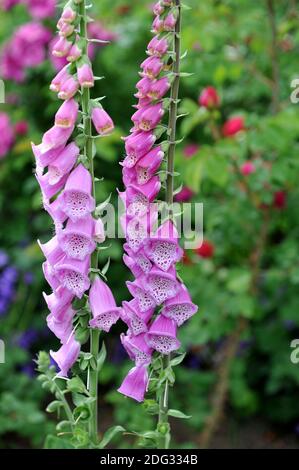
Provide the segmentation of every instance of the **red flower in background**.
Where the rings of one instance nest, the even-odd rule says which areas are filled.
[[[217,108],[220,104],[220,98],[215,88],[211,86],[204,88],[200,96],[199,97],[199,104],[204,107],[209,108]]]
[[[273,207],[277,208],[278,209],[284,209],[286,205],[286,203],[287,195],[285,191],[278,191],[274,193],[273,202]]]
[[[187,202],[192,198],[194,194],[192,190],[186,186],[182,188],[182,189],[179,193],[175,195],[174,200],[177,202]]]
[[[186,159],[188,159],[194,156],[199,150],[199,145],[195,144],[196,143],[192,143],[187,145],[186,145],[183,150],[183,154]]]
[[[18,135],[23,136],[21,135],[26,135],[28,131],[28,123],[25,121],[20,121],[15,124],[15,133]]]
[[[209,258],[213,257],[214,253],[214,245],[210,242],[208,240],[204,240],[202,244],[197,248],[195,250],[196,253],[203,258]]]
[[[256,169],[254,164],[250,161],[246,161],[241,167],[241,173],[245,176],[247,176],[255,172]]]
[[[239,132],[245,129],[244,121],[244,117],[238,116],[240,117],[234,117],[227,120],[223,126],[222,130],[223,136],[228,137],[233,136]]]

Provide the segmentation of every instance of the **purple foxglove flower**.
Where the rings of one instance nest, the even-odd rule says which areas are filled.
[[[84,63],[84,64],[78,67],[77,72],[78,76],[78,80],[80,84],[81,87],[86,88],[90,88],[94,86],[94,78],[92,69],[90,64]]]
[[[72,46],[72,42],[68,41],[68,39],[64,37],[59,37],[58,41],[56,42],[52,51],[52,54],[56,57],[66,57],[69,52]]]
[[[52,219],[54,223],[56,228],[60,228],[67,218],[67,215],[61,209],[60,196],[57,196],[59,197],[50,203],[48,200],[44,199],[43,202],[43,206],[44,208],[48,213]]]
[[[66,226],[64,230],[58,231],[58,235],[57,235],[61,248],[65,253],[68,257],[76,259],[83,260],[95,250],[96,245],[93,239],[94,229],[94,220],[90,215],[74,222],[70,218],[68,221]]]
[[[68,140],[70,137],[74,129],[74,125],[68,128],[63,128],[56,126],[54,126],[48,130],[43,136],[42,141],[42,146],[43,152],[45,152],[49,150],[53,150],[65,145]]]
[[[57,126],[62,128],[66,128],[73,127],[75,124],[77,119],[79,106],[77,102],[73,99],[72,99],[64,101],[64,102],[60,107],[55,116],[55,126]]]
[[[64,21],[60,18],[57,24],[57,28],[59,31],[59,35],[63,37],[67,37],[73,34],[75,26],[71,24]]]
[[[121,216],[121,222],[122,228],[126,236],[128,245],[133,252],[137,252],[140,248],[149,234],[153,231],[153,227],[156,226],[158,214],[154,207],[151,207],[149,212],[145,213],[142,217],[134,218],[133,219],[127,215]]]
[[[125,146],[127,156],[124,161],[123,165],[129,168],[133,167],[139,159],[149,152],[155,142],[156,138],[152,132],[136,132],[131,135],[126,139]]]
[[[158,16],[159,15],[160,15],[164,12],[164,8],[162,4],[161,4],[159,0],[157,3],[155,3],[152,9],[153,13]]]
[[[138,278],[141,274],[142,276],[143,272],[141,268],[136,262],[134,258],[125,254],[124,253],[123,258],[124,263],[132,273],[135,278]]]
[[[48,242],[43,244],[38,240],[37,242],[46,259],[51,266],[55,266],[57,263],[61,261],[64,256],[64,253],[58,241],[57,236],[52,237]]]
[[[121,317],[123,321],[127,324],[131,332],[135,336],[148,331],[147,325],[152,316],[154,312],[154,307],[145,312],[140,311],[138,302],[135,298],[129,302],[125,301],[122,304],[122,312]]]
[[[164,112],[163,108],[163,104],[161,102],[154,105],[147,106],[136,111],[132,117],[132,121],[134,122],[135,128],[144,131],[149,131],[155,128],[161,120],[163,116]]]
[[[58,95],[59,98],[64,100],[68,100],[74,96],[77,92],[79,88],[79,84],[78,80],[71,76],[71,77],[61,84]]]
[[[132,106],[137,109],[142,109],[152,104],[152,100],[149,96],[143,98],[139,98],[138,102],[136,105]],[[133,128],[132,130],[134,131],[135,129]]]
[[[140,186],[133,184],[129,186],[125,192],[121,194],[121,197],[125,203],[127,208],[127,215],[133,217],[137,216],[139,217],[143,215],[148,211],[149,205],[155,198],[159,192],[161,188],[161,184],[159,176],[154,176],[145,184]]]
[[[144,248],[141,248],[137,253],[132,251],[131,249],[128,244],[129,243],[125,243],[123,247],[126,252],[127,252],[128,256],[134,259],[134,262],[136,266],[140,267],[143,273],[148,274],[150,271],[152,267],[152,263],[151,262],[148,258],[146,252]]]
[[[49,172],[47,174],[41,175],[36,174],[36,178],[40,186],[41,191],[42,193],[43,199],[48,200],[49,200],[63,188],[65,183],[67,179],[67,175],[62,176],[62,177],[57,183],[53,184],[52,183]]]
[[[185,285],[182,284],[177,294],[172,298],[166,301],[164,305],[163,309],[161,313],[166,317],[170,318],[175,321],[178,326],[180,326],[198,311],[198,307],[192,303],[190,295]]]
[[[106,238],[105,234],[104,225],[101,219],[99,219],[101,218],[97,219],[95,223],[94,238],[95,241],[100,244],[104,242]]]
[[[99,135],[105,135],[109,134],[113,131],[114,127],[113,121],[106,111],[102,108],[98,107],[93,107],[91,115],[92,121]]]
[[[163,38],[161,39],[160,40],[158,36],[156,36],[149,42],[148,46],[147,51],[149,55],[154,56],[161,57],[166,54],[167,51],[169,46],[168,47],[168,42],[167,40]]]
[[[137,183],[137,181],[136,177],[137,177],[135,168],[134,167],[130,168],[128,168],[125,166],[123,166],[122,175],[123,182],[126,187],[130,185],[131,184]],[[122,166],[122,163],[121,164]]]
[[[162,224],[154,235],[148,241],[146,249],[149,259],[153,261],[156,266],[164,271],[168,271],[170,267],[181,259],[183,255],[183,251],[180,247],[178,243],[178,233],[172,221],[168,220]]]
[[[62,68],[57,74],[52,81],[50,85],[50,90],[55,92],[59,92],[61,88],[61,87],[71,76],[69,73],[69,66],[68,64]]]
[[[60,202],[61,202],[61,209],[74,221],[86,216],[95,209],[95,203],[94,199],[91,195],[92,187],[92,181],[91,176],[87,169],[80,163],[72,172],[69,176],[66,183],[65,188],[62,194]]]
[[[55,265],[56,274],[61,283],[61,285],[67,289],[78,298],[82,298],[83,294],[90,286],[90,281],[88,277],[88,274],[90,266],[90,258],[88,257],[82,261],[65,256],[59,263]]]
[[[176,278],[176,274],[175,270],[172,266],[168,272],[164,272],[159,269],[154,267],[147,276],[146,281],[146,289],[149,294],[154,298],[157,305],[160,305],[168,299],[174,297],[178,291],[179,287],[179,284]]]
[[[66,343],[62,345],[60,349],[56,352],[50,351],[51,356],[57,364],[60,370],[58,376],[63,377],[67,377],[69,371],[74,364],[77,360],[80,352],[80,344],[75,339],[73,334],[68,339]]]
[[[75,20],[77,16],[77,14],[75,10],[72,7],[66,6],[63,11],[60,19],[67,23],[73,23]]]
[[[46,261],[42,264],[42,268],[45,279],[53,291],[55,291],[59,288],[60,284],[59,279],[57,278],[55,270],[53,266],[47,261]]]
[[[32,150],[36,160],[36,170],[37,174],[42,174],[45,167],[46,167],[50,164],[58,157],[59,153],[63,150],[64,146],[62,144],[60,147],[50,150],[45,150],[45,146],[42,143],[38,145],[33,145],[35,144],[31,143]]]
[[[48,295],[43,292],[43,296],[48,308],[55,318],[59,321],[63,321],[64,317],[67,315],[67,311],[71,305],[72,299],[73,301],[74,296],[67,288],[60,287],[52,294]]]
[[[156,172],[160,166],[162,162],[164,157],[164,153],[160,146],[155,147],[148,153],[138,161],[135,167],[136,171],[137,184],[142,185],[146,184],[152,177]]]
[[[144,98],[147,96],[148,92],[150,89],[152,82],[148,77],[143,77],[136,85],[136,87],[138,91],[139,92],[135,94],[135,97],[140,98]]]
[[[144,279],[145,278],[141,277],[132,282],[128,280],[126,283],[127,287],[132,296],[137,299],[139,308],[141,312],[146,312],[152,308],[155,308],[156,304],[156,302],[154,298],[145,286]]]
[[[162,77],[161,79],[157,80],[151,84],[150,88],[148,91],[147,95],[153,100],[159,100],[164,97],[164,96],[168,91],[171,85],[170,84],[168,77]]]
[[[143,71],[140,76],[146,76],[150,78],[150,79],[154,79],[160,74],[163,69],[164,65],[162,61],[158,57],[154,56],[152,56],[147,58],[143,63],[142,61],[141,67]]]
[[[79,59],[82,55],[82,49],[80,49],[78,45],[76,43],[74,44],[73,44],[66,57],[67,61],[70,62],[74,62]]]
[[[71,306],[66,310],[63,320],[59,321],[51,312],[46,319],[48,327],[61,342],[62,344],[66,343],[72,333],[73,327],[72,321],[75,313]]]
[[[104,332],[109,332],[112,325],[116,323],[120,316],[121,309],[118,307],[116,305],[114,297],[108,285],[103,282],[98,276],[94,281],[90,290],[89,297],[89,304],[92,312],[93,318],[90,322],[90,326],[93,328],[97,328],[106,331]]]
[[[58,183],[64,175],[68,175],[74,166],[77,160],[80,150],[74,142],[69,143],[58,155],[55,160],[50,163],[48,167],[49,183],[54,184]]]
[[[137,336],[134,336],[130,334],[126,334],[122,333],[120,337],[122,344],[129,356],[131,360],[135,362],[137,366],[143,365],[147,365],[151,362],[152,348],[149,347],[145,339],[146,335],[143,333]]]
[[[146,337],[146,340],[149,346],[162,354],[166,355],[176,350],[180,347],[180,343],[176,336],[176,332],[177,328],[175,322],[171,319],[159,314],[152,324]]]
[[[163,19],[162,19],[158,16],[156,16],[153,22],[152,27],[152,31],[156,34],[158,34],[164,31],[164,23]]]
[[[141,403],[144,399],[144,396],[147,388],[148,378],[147,366],[138,366],[131,369],[118,390],[118,392],[135,400]]]
[[[164,21],[164,30],[167,31],[173,31],[175,27],[177,21],[175,17],[172,13],[169,13]]]

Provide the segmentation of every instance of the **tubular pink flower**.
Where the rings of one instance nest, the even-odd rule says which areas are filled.
[[[75,20],[77,16],[77,15],[76,11],[72,8],[70,7],[66,7],[63,11],[61,16],[61,20],[62,20],[67,23],[73,23]]]
[[[53,48],[52,53],[55,57],[66,57],[68,54],[72,46],[72,44],[67,38],[63,37],[59,37],[58,41],[55,44]]]
[[[72,332],[73,327],[72,322],[75,312],[71,306],[66,310],[63,320],[59,321],[55,317],[51,312],[46,319],[48,327],[61,342],[62,344],[66,343],[70,336]]]
[[[113,121],[106,111],[102,108],[98,107],[94,107],[92,110],[92,114],[91,115],[92,121],[99,135],[105,135],[109,134],[113,131],[114,127]]]
[[[147,183],[152,177],[156,172],[160,166],[162,162],[164,157],[164,153],[161,148],[161,146],[157,146],[148,153],[138,161],[135,167],[136,171],[136,177],[138,185],[143,185]]]
[[[169,45],[167,39],[161,38],[160,40],[158,36],[155,36],[149,43],[148,45],[147,52],[150,56],[154,56],[161,57],[165,55],[168,50]]]
[[[115,300],[113,295],[109,287],[97,276],[94,281],[90,290],[89,297],[89,304],[92,312],[93,318],[90,322],[90,327],[101,329],[108,333],[113,324],[119,319],[121,310],[120,308],[116,306]]]
[[[61,248],[61,247],[57,238],[57,236],[52,237],[48,242],[43,244],[38,240],[37,242],[47,261],[53,267],[64,258],[64,253]]]
[[[135,362],[137,366],[144,365],[148,365],[151,361],[151,357],[153,349],[149,347],[145,339],[146,335],[143,333],[136,336],[131,335],[129,331],[126,335],[123,332],[120,337],[122,345],[126,350],[131,360]]]
[[[122,164],[128,168],[132,168],[136,164],[138,160],[150,151],[152,147],[155,142],[156,138],[152,132],[135,132],[125,140],[125,145],[126,153],[127,155],[125,159]]]
[[[55,92],[59,92],[61,88],[61,87],[71,76],[69,73],[69,64],[68,64],[62,68],[57,74],[52,81],[50,85],[50,90]]]
[[[41,151],[42,153],[59,148],[59,147],[64,146],[70,137],[74,129],[74,125],[68,128],[62,128],[57,126],[53,126],[52,128],[47,131],[44,135],[42,139],[42,144]]]
[[[160,305],[167,300],[175,296],[179,288],[179,284],[176,278],[175,271],[173,267],[167,272],[162,271],[154,266],[148,275],[144,284],[147,290],[154,299],[157,305]]]
[[[69,371],[74,364],[77,360],[80,352],[80,344],[75,339],[73,334],[68,338],[67,342],[62,345],[60,349],[56,352],[50,351],[51,356],[57,364],[60,370],[58,376],[63,377],[67,377]]]
[[[138,91],[139,92],[135,94],[135,97],[140,98],[144,98],[146,97],[151,86],[152,82],[148,77],[143,77],[142,79],[137,82],[136,87]]]
[[[142,61],[141,67],[143,71],[141,74],[142,76],[146,76],[152,79],[156,78],[160,73],[163,69],[164,65],[162,61],[157,57],[153,56],[147,58],[143,63]]]
[[[145,312],[152,308],[155,308],[156,304],[155,298],[151,294],[145,285],[144,278],[145,277],[141,277],[132,282],[127,280],[126,284],[128,289],[132,296],[137,299],[138,305],[141,312]]]
[[[162,118],[164,113],[163,106],[162,102],[157,104],[148,106],[144,108],[139,109],[132,117],[132,121],[134,122],[136,128],[142,131],[149,131],[154,129],[158,125]]]
[[[86,63],[85,63],[77,68],[78,80],[81,87],[86,88],[90,88],[94,86],[94,78],[92,69],[90,65]]]
[[[134,299],[129,302],[125,301],[122,304],[122,313],[121,317],[123,321],[127,324],[132,334],[136,336],[141,334],[147,332],[148,328],[147,329],[147,324],[151,318],[154,312],[154,307],[145,312],[140,312],[139,305],[136,299]]]
[[[143,366],[137,366],[130,370],[128,374],[125,378],[118,390],[118,392],[135,400],[139,402],[143,401],[147,386],[148,378],[147,367],[142,365]]]
[[[32,150],[36,160],[36,164],[38,168],[42,170],[55,160],[63,149],[63,144],[59,147],[52,150],[45,150],[45,146],[42,144],[36,145],[32,143],[31,144]]]
[[[88,276],[90,265],[90,260],[88,257],[82,261],[65,256],[55,267],[56,274],[62,286],[69,290],[73,294],[78,298],[82,298],[83,294],[90,287],[90,282]]]
[[[139,217],[145,214],[149,208],[149,204],[153,201],[159,192],[161,187],[161,183],[158,176],[153,176],[148,182],[142,185],[137,185],[133,184],[129,186],[125,192],[121,194],[121,197],[125,203],[127,210],[127,215],[133,217],[137,216]]]
[[[77,92],[79,88],[79,83],[75,78],[71,76],[71,77],[61,84],[58,95],[59,98],[64,100],[68,100],[74,96]]]
[[[169,318],[167,318],[160,314],[153,322],[146,337],[148,345],[154,349],[162,354],[166,355],[173,351],[177,350],[180,346],[180,342],[176,337],[176,325],[174,321]]]
[[[94,238],[95,241],[100,244],[104,242],[106,237],[105,234],[104,225],[101,219],[99,219],[101,218],[97,219],[95,223]]]
[[[165,30],[164,25],[164,21],[158,16],[156,16],[153,22],[152,27],[152,31],[156,34],[158,34],[164,31]]]
[[[94,199],[91,195],[92,187],[92,181],[91,176],[87,169],[81,164],[79,164],[68,177],[65,187],[60,200],[61,204],[61,209],[74,221],[86,216],[93,211],[95,207],[95,203]]]
[[[60,197],[59,195],[54,201],[50,203],[47,199],[43,199],[43,206],[44,208],[48,213],[51,217],[54,223],[56,228],[60,228],[67,218],[67,215],[61,210]]]
[[[76,43],[72,45],[72,46],[68,52],[66,58],[68,62],[74,62],[79,59],[82,55],[82,50]]]
[[[164,8],[160,1],[156,2],[158,3],[155,3],[152,9],[153,13],[158,16],[159,15],[160,15],[164,12]]]
[[[73,34],[74,30],[74,25],[71,24],[66,22],[61,19],[60,18],[57,24],[57,27],[59,31],[59,35],[63,37],[67,37]]]
[[[183,251],[180,247],[178,243],[178,239],[179,239],[177,231],[173,223],[169,220],[162,224],[154,235],[148,240],[146,251],[148,256],[158,268],[164,271],[168,271],[170,267],[181,259],[183,255]]]
[[[167,77],[162,77],[162,78],[153,82],[152,83],[148,91],[147,95],[153,100],[158,100],[162,98],[167,93],[170,88],[170,83]]]
[[[69,99],[71,100],[66,100],[60,107],[55,116],[55,125],[62,128],[66,128],[73,127],[75,124],[78,114],[79,105],[78,104],[74,99]]]
[[[49,180],[50,184],[56,184],[64,175],[68,175],[74,166],[79,155],[80,150],[74,142],[70,142],[72,143],[68,144],[48,166]]]
[[[68,257],[71,258],[77,259],[82,261],[95,250],[96,245],[93,239],[94,229],[94,220],[90,215],[78,221],[74,222],[70,219],[68,221],[65,229],[58,232],[58,240],[61,248]]]
[[[47,174],[41,175],[37,174],[35,175],[38,182],[39,183],[42,194],[44,200],[48,200],[48,201],[54,196],[63,188],[65,183],[67,179],[67,175],[62,176],[59,181],[54,184],[52,182],[50,179],[51,174],[50,176],[49,171]]]
[[[176,19],[174,15],[171,13],[169,13],[164,21],[164,31],[173,31],[175,27],[176,23]]]
[[[198,307],[192,303],[190,295],[185,285],[182,284],[177,294],[172,298],[166,301],[163,308],[161,312],[164,316],[170,318],[175,321],[178,326],[180,326],[198,311]]]
[[[55,268],[47,261],[46,261],[42,264],[42,268],[45,279],[53,291],[55,291],[59,288],[60,284],[55,272]]]
[[[148,274],[150,271],[152,267],[152,262],[148,259],[146,251],[147,250],[143,247],[136,252],[135,252],[129,247],[128,243],[124,243],[124,249],[128,255],[128,256],[134,260],[135,265],[139,267],[141,269],[141,273]]]
[[[43,296],[48,308],[53,315],[57,321],[63,321],[74,297],[74,296],[67,288],[59,287],[55,292],[49,295],[43,293]]]

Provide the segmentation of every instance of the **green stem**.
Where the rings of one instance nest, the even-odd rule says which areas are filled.
[[[72,411],[64,395],[56,381],[54,379],[53,383],[54,382],[56,388],[56,392],[60,399],[63,404],[64,409],[68,420],[70,421],[71,425],[73,425],[73,416]]]
[[[168,151],[167,168],[166,193],[166,201],[171,215],[172,211],[174,192],[174,170],[176,143],[176,131],[178,104],[180,77],[181,36],[181,0],[177,0],[175,1],[178,12],[178,16],[175,29],[173,45],[174,47],[175,57],[172,69],[174,76],[174,80],[171,87],[170,100],[169,119],[168,128],[170,131],[168,139],[169,145]],[[168,380],[166,380],[159,399],[159,418],[158,425],[159,429],[169,429],[169,433],[160,433],[160,437],[158,447],[164,449],[168,449],[170,438],[169,439],[170,431],[168,420],[169,386]],[[169,368],[171,356],[170,354],[163,358],[163,363],[164,369]]]
[[[89,170],[92,178],[93,196],[96,200],[94,168],[93,152],[92,129],[90,114],[90,92],[89,88],[82,88],[82,105],[84,128],[84,133],[86,137],[84,148],[84,153],[89,163]],[[90,367],[89,372],[89,384],[88,388],[90,396],[94,399],[91,404],[90,409],[89,433],[91,442],[97,445],[98,437],[98,372],[97,367],[95,368]],[[81,34],[85,40],[85,44],[83,53],[87,56],[88,50],[87,15],[86,12],[86,0],[83,0],[81,4]],[[98,355],[100,331],[96,329],[90,329],[90,352],[96,360]],[[97,268],[97,256],[92,256],[91,264],[91,268]]]

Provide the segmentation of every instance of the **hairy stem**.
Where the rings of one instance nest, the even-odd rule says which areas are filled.
[[[92,178],[93,192],[93,196],[96,201],[93,152],[92,129],[90,113],[90,92],[89,88],[82,88],[82,105],[84,129],[84,133],[86,137],[84,148],[84,153],[89,163],[89,170]],[[98,372],[97,367],[95,368],[90,367],[88,373],[89,373],[88,390],[90,395],[93,400],[90,406],[90,412],[89,431],[90,439],[93,444],[97,444],[98,436]],[[88,38],[87,27],[86,0],[83,0],[81,4],[81,25],[80,30],[85,42],[83,53],[87,56],[88,50]],[[97,359],[99,348],[99,340],[100,332],[96,329],[90,329],[90,352],[95,360]],[[92,254],[91,263],[91,268],[97,268],[97,255]]]
[[[169,120],[168,127],[169,133],[168,140],[169,146],[168,150],[167,169],[166,192],[166,200],[170,213],[172,214],[173,197],[174,189],[174,170],[176,143],[176,130],[178,103],[179,88],[180,82],[180,67],[181,45],[181,0],[176,0],[176,4],[178,12],[177,22],[176,23],[173,42],[175,57],[173,64],[172,71],[174,75],[174,80],[172,84],[170,96]],[[167,379],[163,387],[159,401],[159,427],[164,424],[168,425],[168,413],[169,391],[169,383]],[[158,447],[164,449],[169,447],[169,435],[166,434],[161,436]],[[165,368],[169,367],[171,357],[170,354],[163,358],[164,369]]]

